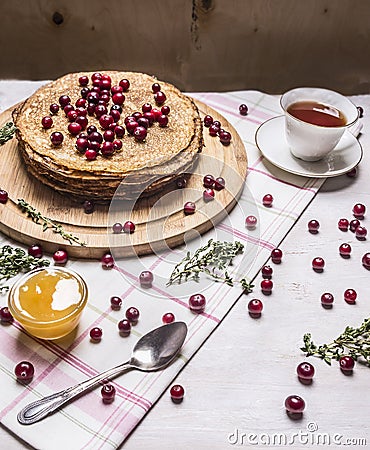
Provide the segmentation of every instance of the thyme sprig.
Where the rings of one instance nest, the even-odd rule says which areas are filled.
[[[58,223],[49,218],[44,216],[32,206],[23,199],[18,199],[17,204],[21,209],[23,213],[27,213],[27,215],[34,223],[42,225],[44,233],[47,229],[51,229],[55,233],[61,235],[63,239],[67,240],[71,244],[76,243],[82,246],[86,246],[86,243],[81,241],[78,237],[66,232],[61,224]]]
[[[188,251],[186,255],[175,267],[171,275],[167,285],[178,284],[190,280],[199,281],[202,272],[215,280],[224,282],[230,286],[233,286],[235,282],[229,273],[228,268],[233,263],[233,259],[239,254],[243,253],[244,245],[237,241],[234,243],[219,241],[215,241],[211,238],[206,244],[195,251],[193,255]],[[251,292],[252,286],[245,278],[237,282],[239,282],[245,291]]]
[[[366,318],[360,326],[356,328],[347,326],[342,334],[336,338],[332,343],[317,346],[312,340],[311,333],[306,333],[303,338],[304,346],[300,349],[307,354],[305,356],[315,356],[324,360],[327,364],[331,365],[331,360],[339,360],[342,355],[350,355],[355,361],[362,356],[370,366],[370,318]]]
[[[2,145],[6,142],[12,138],[16,130],[16,128],[12,122],[9,122],[4,125],[4,126],[0,128],[0,145]]]
[[[36,268],[50,266],[50,260],[44,259],[36,258],[27,254],[24,250],[18,247],[11,247],[10,245],[6,245],[0,248],[0,293],[3,293],[9,290],[9,286],[2,284],[6,281],[22,272],[27,272]]]

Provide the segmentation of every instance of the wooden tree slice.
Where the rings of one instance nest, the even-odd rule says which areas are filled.
[[[41,244],[44,250],[51,253],[60,248],[65,248],[71,256],[81,258],[99,258],[109,249],[117,257],[148,254],[183,244],[184,240],[205,232],[216,225],[235,205],[243,189],[247,168],[247,156],[242,140],[236,131],[227,120],[211,108],[200,102],[196,102],[202,115],[210,114],[216,120],[220,121],[223,128],[232,133],[231,145],[223,146],[217,137],[209,136],[208,129],[204,127],[204,136],[205,146],[197,164],[193,169],[185,189],[179,189],[144,199],[139,199],[136,203],[119,201],[114,198],[110,205],[97,205],[93,214],[86,214],[81,205],[74,203],[66,197],[47,187],[29,175],[18,152],[16,138],[12,139],[0,147],[0,188],[8,191],[9,199],[6,204],[0,204],[0,231],[19,242],[29,245],[36,243]],[[43,231],[42,225],[34,223],[16,204],[21,197],[45,216],[62,225],[65,231],[78,237],[87,246],[72,245],[50,229]],[[222,176],[226,182],[226,188],[220,191],[216,191],[215,200],[207,203],[203,199],[204,186],[202,182],[204,174],[211,174],[215,177]],[[136,229],[133,234],[113,234],[112,225],[116,222],[124,223],[127,219],[135,223]],[[186,216],[183,211],[183,204],[188,201],[196,202],[196,214]],[[11,109],[0,114],[0,125],[2,126],[11,119]]]

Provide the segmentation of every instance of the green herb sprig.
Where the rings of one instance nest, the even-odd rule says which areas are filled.
[[[9,122],[4,125],[4,126],[0,128],[0,145],[2,145],[6,142],[12,138],[16,130],[16,128],[12,122]]]
[[[67,240],[71,244],[76,243],[82,246],[86,246],[86,243],[81,241],[78,237],[66,232],[61,224],[58,223],[49,218],[44,216],[32,206],[23,199],[18,199],[17,204],[24,213],[27,213],[27,215],[34,223],[42,225],[44,233],[47,229],[51,229],[55,233],[61,235],[63,239]]]
[[[9,291],[9,286],[2,284],[6,281],[22,272],[27,272],[36,268],[45,267],[50,266],[50,260],[44,259],[36,258],[27,254],[23,249],[16,247],[11,247],[10,245],[6,245],[0,248],[0,294]]]
[[[175,267],[171,275],[167,285],[178,284],[190,280],[199,281],[202,272],[216,281],[221,281],[232,287],[236,281],[234,281],[228,271],[228,267],[232,264],[234,258],[239,254],[243,253],[244,245],[237,241],[233,243],[220,241],[215,241],[211,238],[206,244],[195,251],[193,255],[189,252]],[[251,292],[253,286],[244,278],[238,281],[247,293]]]
[[[306,333],[303,338],[304,346],[300,349],[307,354],[305,356],[315,356],[320,358],[330,365],[332,360],[339,360],[342,355],[350,355],[355,361],[362,356],[370,366],[370,318],[364,320],[362,324],[357,328],[347,326],[342,334],[336,338],[332,343],[317,346],[312,340],[311,333]]]

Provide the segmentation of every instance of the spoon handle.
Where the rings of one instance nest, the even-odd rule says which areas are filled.
[[[135,367],[128,362],[108,370],[67,389],[42,398],[27,405],[18,413],[17,418],[20,423],[25,425],[32,424],[42,419],[52,412],[54,411],[77,396],[90,389],[103,380],[112,378],[124,371]]]

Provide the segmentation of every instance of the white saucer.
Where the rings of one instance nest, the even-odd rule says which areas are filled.
[[[256,131],[255,140],[257,146],[266,159],[276,166],[284,170],[294,174],[308,177],[323,178],[332,177],[344,174],[354,168],[361,161],[363,153],[362,148],[357,138],[346,129],[340,141],[332,152],[320,161],[310,162],[304,161],[293,156],[289,149],[285,135],[285,116],[279,116],[268,120],[261,125]]]

